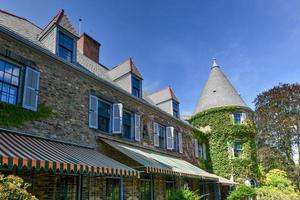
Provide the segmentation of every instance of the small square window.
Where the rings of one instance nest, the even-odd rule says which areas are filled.
[[[234,148],[233,146],[234,150],[234,156],[236,157],[240,157],[242,154],[242,150],[243,146],[242,142],[237,141],[235,142],[234,143]]]
[[[234,118],[234,123],[237,124],[241,124],[241,118],[242,114],[240,113],[235,113],[233,114]]]

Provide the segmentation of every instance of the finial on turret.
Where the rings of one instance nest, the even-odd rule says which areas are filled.
[[[213,58],[213,63],[211,68],[218,67],[220,66],[216,63],[216,58]]]

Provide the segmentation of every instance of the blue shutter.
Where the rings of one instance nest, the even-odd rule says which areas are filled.
[[[89,127],[91,128],[98,129],[98,98],[96,96],[90,95],[89,98]]]
[[[167,148],[168,150],[172,150],[174,147],[174,127],[168,127],[166,128],[167,144]]]
[[[207,144],[203,143],[203,156],[204,160],[207,160],[207,150],[206,145]]]
[[[113,130],[112,132],[116,134],[121,134],[122,132],[122,123],[123,125],[122,121],[123,109],[123,105],[120,103],[115,103],[117,104],[113,104],[113,120],[112,127],[113,125]]]
[[[154,145],[155,147],[159,147],[159,127],[158,123],[154,122],[153,123],[153,139]]]
[[[182,133],[180,132],[178,132],[178,136],[179,148],[179,153],[183,153],[183,149],[182,138]]]
[[[134,116],[134,121],[135,127],[134,125],[135,129],[135,139],[136,141],[140,141],[141,140],[140,137],[140,126],[141,122],[140,121],[140,115],[136,114]]]
[[[37,111],[38,103],[39,85],[40,72],[29,67],[26,67],[25,74],[24,90],[22,106],[25,108],[33,111]]]
[[[199,157],[198,144],[198,140],[196,139],[194,139],[195,151],[195,155],[197,159]]]

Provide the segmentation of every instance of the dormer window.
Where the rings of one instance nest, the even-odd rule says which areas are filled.
[[[178,102],[177,102],[173,100],[172,104],[173,108],[173,116],[177,118],[181,117],[180,116],[179,113],[179,106]]]
[[[68,61],[69,62],[73,62],[74,52],[74,39],[70,37],[61,31],[59,31],[58,34],[58,56]]]
[[[141,80],[137,78],[134,76],[132,76],[132,95],[137,96],[135,97],[141,98],[142,94],[141,96],[142,93]]]

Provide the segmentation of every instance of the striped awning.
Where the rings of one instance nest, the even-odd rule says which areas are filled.
[[[166,155],[160,153],[123,144],[111,140],[101,139],[106,143],[119,151],[142,165],[144,169],[147,173],[151,172],[154,173],[171,174],[181,176],[200,178],[208,179],[217,181],[220,179],[216,175],[209,173],[190,163],[184,160]]]
[[[40,170],[41,169],[65,173],[83,173],[108,175],[117,176],[139,176],[139,172],[108,157],[98,152],[94,149],[72,144],[60,142],[48,139],[26,135],[4,131],[0,131],[0,168],[7,168],[11,169],[14,167]]]

